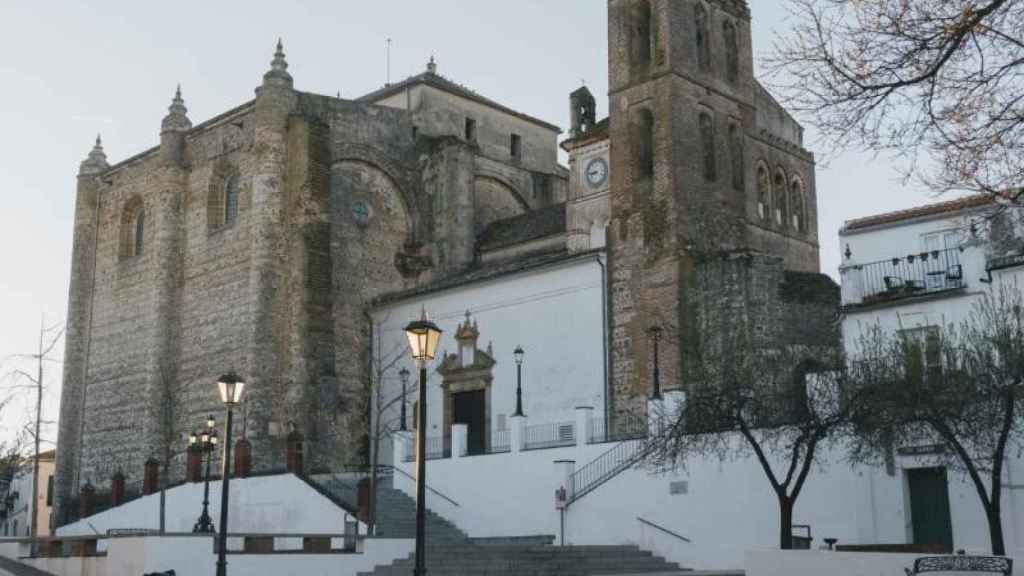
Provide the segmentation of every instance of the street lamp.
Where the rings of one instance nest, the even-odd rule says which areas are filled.
[[[193,432],[189,438],[190,448],[198,452],[205,457],[205,470],[203,508],[202,513],[193,529],[194,533],[216,533],[212,519],[208,514],[209,496],[210,462],[218,443],[217,432],[214,428],[215,423],[213,416],[209,416],[206,422],[206,429],[198,433]]]
[[[222,470],[222,493],[220,515],[220,528],[218,548],[218,558],[216,568],[216,576],[226,576],[226,546],[228,526],[228,513],[232,431],[232,409],[241,401],[246,382],[233,372],[220,377],[217,383],[221,399],[225,405],[227,412],[225,430],[225,445],[224,460]]]
[[[434,359],[437,347],[442,331],[433,323],[428,320],[424,309],[420,320],[411,322],[405,329],[409,342],[413,358],[416,362],[419,369],[419,395],[417,425],[416,458],[417,467],[416,482],[416,531],[414,576],[425,576],[425,473],[426,411],[426,382],[427,378],[426,363]]]
[[[522,391],[521,387],[522,379],[522,364],[525,353],[521,346],[517,346],[514,352],[515,362],[517,366],[516,408],[513,416],[524,416],[522,405]]]
[[[651,326],[648,330],[648,334],[653,346],[653,387],[651,399],[658,400],[662,400],[660,380],[659,351],[659,344],[663,329],[659,326]]]
[[[400,370],[399,375],[401,382],[401,402],[400,425],[400,431],[407,431],[407,426],[406,422],[407,418],[406,410],[407,398],[407,385],[410,374],[409,370],[404,367]]]

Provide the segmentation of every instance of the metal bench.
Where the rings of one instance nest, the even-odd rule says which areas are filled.
[[[1001,574],[1005,576],[1011,576],[1013,571],[1013,560],[1005,557],[987,556],[949,555],[945,556],[932,556],[915,559],[913,570],[905,569],[907,576],[936,572],[972,572]]]

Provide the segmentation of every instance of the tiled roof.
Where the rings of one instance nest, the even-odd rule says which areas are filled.
[[[532,116],[519,112],[481,95],[434,72],[427,71],[394,84],[390,84],[357,99],[362,102],[375,102],[401,92],[407,88],[419,84],[424,84],[485,105],[556,132],[561,134],[561,128]]]
[[[481,234],[478,238],[478,247],[483,251],[491,250],[517,244],[523,243],[566,232],[566,221],[565,204],[561,203],[542,208],[516,216],[491,223]]]
[[[965,209],[984,206],[994,201],[992,196],[985,194],[980,194],[943,202],[930,204],[913,208],[860,218],[846,221],[841,232],[850,232],[885,224],[889,224],[922,217],[958,212]]]

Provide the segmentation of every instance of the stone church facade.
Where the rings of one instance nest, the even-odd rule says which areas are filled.
[[[800,277],[819,277],[814,157],[802,147],[802,129],[753,78],[749,12],[744,0],[609,0],[609,118],[597,122],[595,100],[585,88],[572,94],[572,131],[562,145],[571,162],[568,170],[558,164],[558,127],[501,105],[444,78],[432,59],[423,73],[354,100],[296,91],[280,42],[254,100],[193,126],[179,91],[160,127],[160,145],[111,166],[99,141],[79,169],[56,483],[57,506],[65,506],[83,484],[105,485],[115,472],[141,473],[144,461],[184,451],[183,435],[220,409],[214,384],[220,374],[235,369],[249,384],[240,429],[252,444],[253,467],[259,472],[284,467],[287,435],[297,430],[305,439],[307,468],[335,468],[364,461],[365,397],[372,370],[371,308],[380,301],[481,278],[539,257],[551,261],[593,251],[607,254],[608,404],[612,413],[636,412],[646,405],[651,364],[645,331],[656,324],[672,337],[660,360],[663,381],[678,386],[685,380],[684,348],[695,307],[710,294],[739,298],[751,282],[786,301],[778,288]]]

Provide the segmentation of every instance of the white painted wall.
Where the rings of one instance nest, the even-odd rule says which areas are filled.
[[[107,547],[107,557],[81,558],[43,558],[20,561],[59,576],[124,576],[171,570],[175,570],[177,574],[192,576],[214,576],[216,557],[211,537],[184,536],[165,536],[161,537],[111,538]],[[227,558],[229,573],[252,576],[352,576],[409,555],[414,547],[414,540],[368,539],[363,541],[361,552],[350,554],[229,554]],[[0,543],[0,555],[18,559],[16,546]]]
[[[229,533],[344,533],[345,512],[294,475],[283,475],[231,480],[230,485],[229,512]],[[132,528],[155,529],[159,527],[159,493],[146,496],[58,529],[59,536],[106,534],[107,530]],[[166,532],[190,532],[201,512],[203,495],[203,483],[194,483],[176,487],[166,492]],[[210,483],[210,513],[218,530],[220,505],[221,483],[217,481]]]
[[[511,415],[515,407],[516,367],[512,353],[519,344],[526,350],[523,368],[523,400],[525,413],[533,423],[573,422],[575,406],[593,406],[596,413],[603,413],[605,392],[603,299],[604,295],[602,268],[595,255],[588,255],[552,266],[418,297],[373,310],[376,336],[374,342],[378,365],[386,367],[384,382],[386,400],[400,396],[399,371],[405,366],[411,373],[408,423],[412,425],[412,403],[417,397],[414,391],[418,373],[408,355],[404,328],[409,321],[419,318],[422,309],[444,332],[438,349],[452,354],[458,350],[453,336],[468,309],[480,330],[479,347],[485,350],[492,344],[496,361],[490,397],[491,431],[497,430],[500,415]],[[439,360],[428,366],[428,437],[443,435],[441,376],[436,371]],[[386,421],[397,422],[399,407],[396,403],[385,416]],[[392,450],[386,445],[382,449],[383,463],[390,461]]]
[[[984,223],[975,226],[983,231],[976,239],[969,234],[970,222],[978,219],[979,211],[972,210],[937,218],[919,219],[840,235],[843,251],[849,246],[852,257],[846,260],[841,273],[844,286],[844,303],[851,303],[849,287],[858,281],[853,265],[913,254],[924,249],[924,235],[940,232],[958,232],[963,243],[959,258],[964,271],[965,290],[939,297],[902,299],[879,305],[843,310],[842,334],[847,353],[852,357],[857,357],[861,339],[868,331],[877,326],[885,333],[892,334],[899,330],[931,326],[943,327],[961,323],[973,313],[975,304],[982,294],[1007,286],[1014,289],[1024,289],[1024,268],[1013,268],[992,272],[992,284],[980,281],[988,278],[985,271],[988,246],[984,240]],[[955,547],[982,552],[989,549],[987,524],[973,484],[962,475],[949,470],[949,496]],[[1024,495],[1020,494],[1024,486],[1024,460],[1013,453],[1007,460],[1004,480],[1003,507],[1004,536],[1008,550],[1024,553]],[[916,458],[899,457],[896,463],[897,484],[887,480],[873,482],[870,487],[892,500],[885,526],[902,526],[902,533],[897,533],[906,541],[912,541],[911,517],[902,502],[910,496],[904,483],[908,470],[933,465]]]
[[[914,560],[922,555],[915,554],[885,553],[864,553],[812,551],[751,550],[745,555],[746,576],[820,576],[824,574],[833,574],[845,576],[891,576],[903,574],[905,568],[912,568]],[[1024,568],[1021,557],[1014,559],[1014,576],[1024,575]]]

